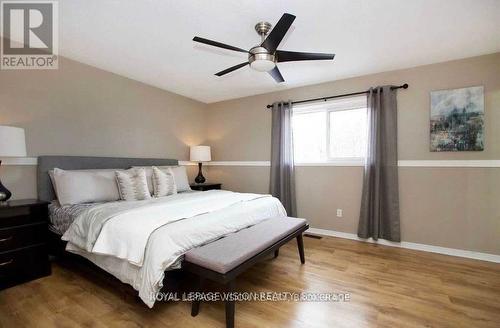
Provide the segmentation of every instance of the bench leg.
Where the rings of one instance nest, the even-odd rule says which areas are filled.
[[[231,300],[227,299],[225,303],[226,328],[234,328],[235,314],[235,300]],[[235,291],[235,284],[234,280],[229,282],[226,286],[226,291],[227,293],[231,293]]]
[[[303,238],[302,234],[299,234],[296,239],[297,239],[297,243],[300,259],[301,263],[304,264],[305,262],[304,247],[303,242]]]
[[[279,255],[279,248],[275,250],[274,253],[274,258],[277,258]]]
[[[191,316],[197,316],[199,312],[201,301],[198,297],[197,299],[193,300],[192,303]],[[204,278],[200,277],[198,281],[198,287],[196,291],[197,292],[203,292],[204,290]]]

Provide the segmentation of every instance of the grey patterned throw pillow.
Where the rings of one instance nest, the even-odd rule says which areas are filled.
[[[177,190],[172,170],[169,168],[162,170],[156,167],[153,167],[153,171],[152,178],[153,183],[154,197],[162,197],[177,194]]]
[[[147,180],[145,169],[141,168],[133,168],[128,170],[115,172],[116,178],[121,199],[127,201],[133,201],[150,199],[151,197],[148,189]]]

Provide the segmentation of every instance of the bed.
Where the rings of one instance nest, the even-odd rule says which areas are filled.
[[[146,159],[90,157],[52,156],[40,156],[39,160],[38,173],[38,194],[40,199],[52,202],[50,206],[51,230],[56,239],[67,241],[66,251],[79,255],[138,291],[139,296],[144,303],[150,307],[154,305],[156,293],[163,287],[163,281],[166,271],[180,268],[183,256],[189,250],[214,241],[245,228],[253,226],[273,217],[287,216],[285,211],[279,200],[268,195],[243,194],[220,190],[215,190],[204,192],[184,192],[171,196],[142,201],[130,202],[118,201],[112,202],[58,206],[48,172],[55,168],[67,170],[98,169],[126,169],[136,166],[155,166],[178,165],[178,161],[169,159]]]

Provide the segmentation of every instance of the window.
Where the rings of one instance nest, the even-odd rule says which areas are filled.
[[[323,163],[341,161],[360,160],[365,157],[367,142],[367,111],[366,96],[346,98],[318,104],[303,106],[294,106],[292,124],[294,143],[294,155],[296,163]]]

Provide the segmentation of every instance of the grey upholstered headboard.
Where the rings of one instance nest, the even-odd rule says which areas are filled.
[[[178,165],[178,160],[170,159],[126,158],[102,157],[60,156],[40,156],[38,159],[37,182],[38,199],[46,201],[52,201],[56,197],[47,171],[57,168],[68,170],[93,169],[127,169],[133,166],[151,166],[174,165]]]

